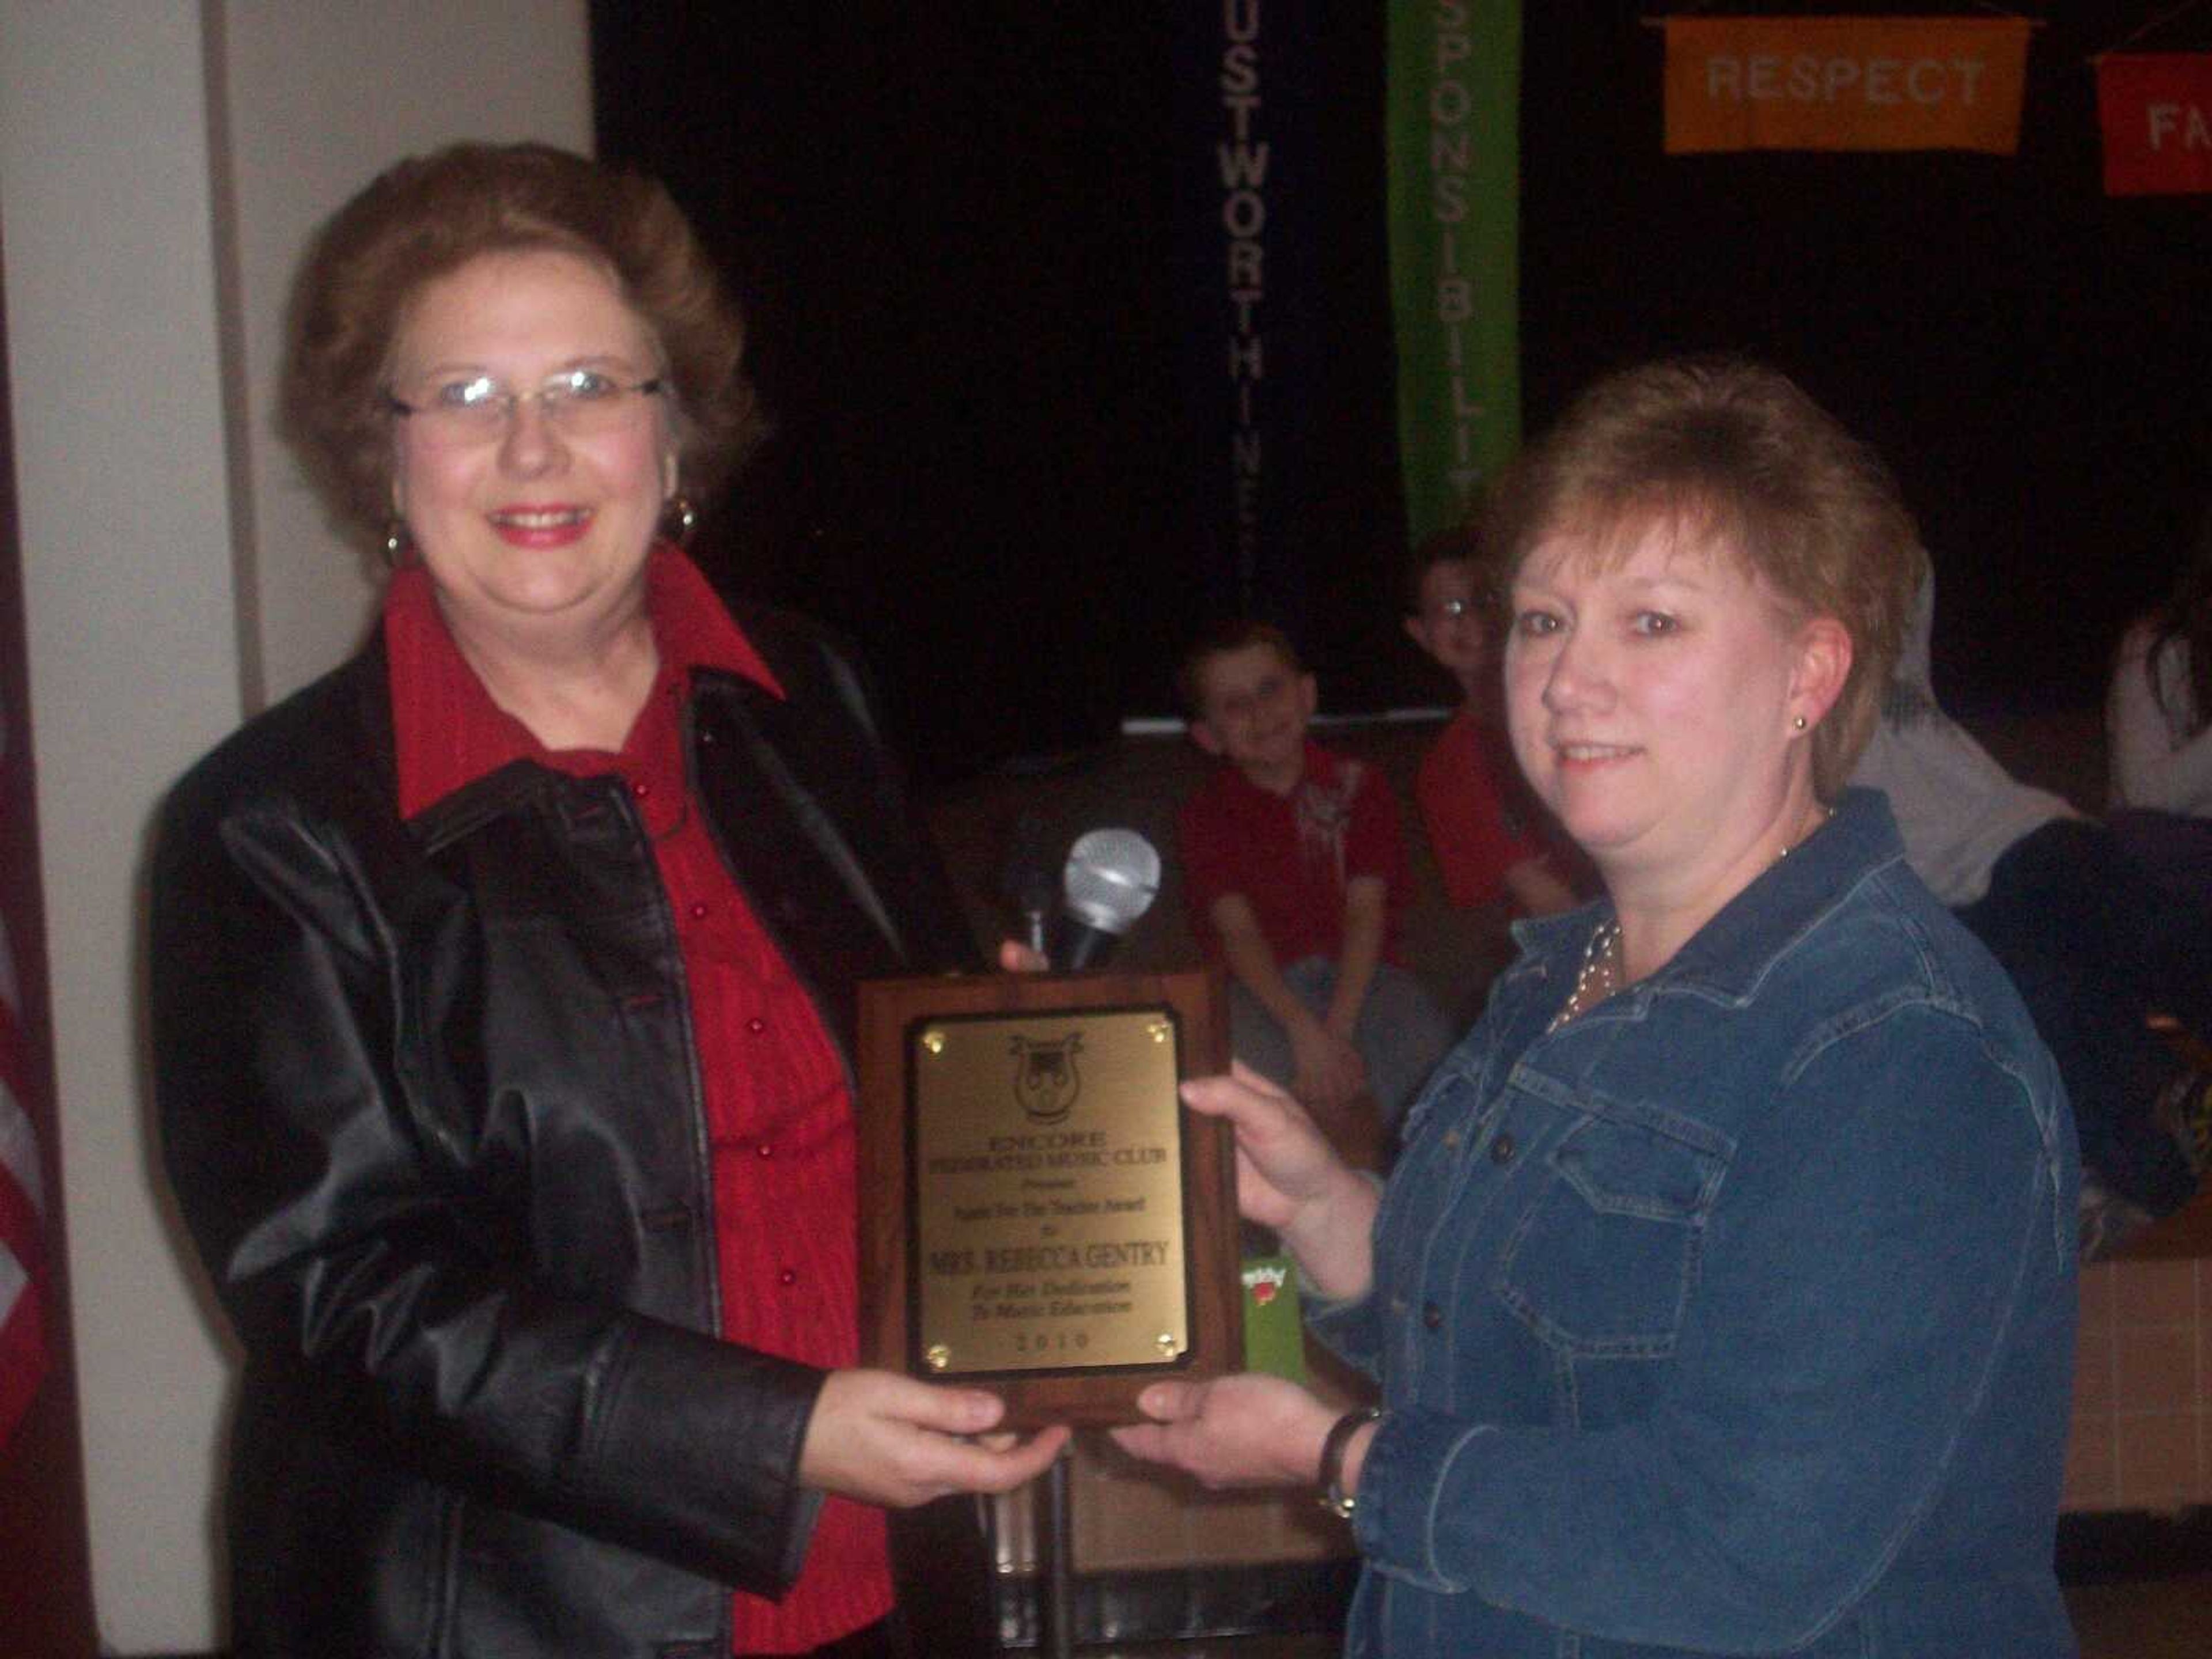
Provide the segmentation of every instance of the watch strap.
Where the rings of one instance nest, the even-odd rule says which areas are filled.
[[[1324,1440],[1319,1462],[1318,1483],[1322,1489],[1319,1500],[1323,1507],[1341,1518],[1350,1519],[1355,1512],[1356,1498],[1343,1489],[1343,1464],[1351,1437],[1360,1427],[1379,1419],[1382,1413],[1378,1407],[1367,1406],[1346,1413],[1333,1424]]]

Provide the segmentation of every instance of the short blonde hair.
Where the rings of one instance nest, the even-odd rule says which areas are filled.
[[[385,382],[395,337],[410,303],[425,286],[483,255],[537,249],[578,253],[605,267],[659,350],[684,489],[696,500],[709,493],[765,429],[741,363],[744,331],[741,315],[681,210],[659,182],[541,144],[463,144],[398,162],[372,181],[323,226],[310,247],[293,287],[282,389],[282,425],[337,517],[374,535],[390,519],[393,459]]]
[[[1885,464],[1782,374],[1738,357],[1667,359],[1613,374],[1583,392],[1558,425],[1502,472],[1484,505],[1480,537],[1498,586],[1508,586],[1537,544],[1563,532],[1584,540],[1598,559],[1623,558],[1655,524],[1668,526],[1687,544],[1732,555],[1770,586],[1798,619],[1833,617],[1852,639],[1853,659],[1843,691],[1811,738],[1815,790],[1825,801],[1838,796],[1869,737],[1907,630],[1913,598],[1927,567],[1917,530]]]

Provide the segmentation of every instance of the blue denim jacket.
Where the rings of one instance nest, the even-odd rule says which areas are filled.
[[[1349,1654],[1601,1659],[1692,1652],[2044,1659],[2075,1651],[2051,1563],[2075,1348],[2076,1139],[2055,1067],[2002,973],[1907,870],[1885,799],[1854,790],[1825,827],[1735,898],[1660,971],[1553,1034],[1545,1026],[1566,997],[1598,908],[1518,926],[1522,955],[1494,988],[1486,1015],[1416,1102],[1377,1222],[1375,1289],[1314,1314],[1317,1334],[1382,1380],[1386,1414],[1364,1466],[1354,1527],[1366,1565],[1352,1615]]]

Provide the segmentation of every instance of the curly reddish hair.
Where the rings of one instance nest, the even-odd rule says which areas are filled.
[[[292,290],[281,392],[280,424],[337,517],[374,537],[390,520],[393,453],[385,386],[395,340],[410,305],[425,286],[485,254],[542,250],[577,253],[605,266],[659,349],[683,488],[695,501],[709,494],[766,431],[743,368],[744,319],[682,211],[659,181],[536,143],[501,145],[470,143],[400,161],[374,179],[324,224],[310,246]]]

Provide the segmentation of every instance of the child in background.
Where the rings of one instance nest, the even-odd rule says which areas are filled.
[[[1395,962],[1395,927],[1407,900],[1407,871],[1394,799],[1378,771],[1308,739],[1318,690],[1286,636],[1267,624],[1240,621],[1211,635],[1185,659],[1180,682],[1199,747],[1226,763],[1182,805],[1177,828],[1194,933],[1231,973],[1231,1048],[1238,1059],[1322,1112],[1340,1111],[1366,1092],[1388,1123],[1395,1122],[1449,1042],[1442,1015],[1413,977]]]
[[[1417,803],[1451,904],[1463,909],[1506,898],[1516,914],[1540,915],[1571,908],[1579,900],[1569,874],[1579,860],[1561,844],[1505,747],[1499,721],[1502,697],[1491,609],[1481,586],[1472,532],[1455,527],[1431,535],[1416,550],[1407,633],[1453,677],[1461,689],[1461,706],[1423,762],[1417,782]]]

